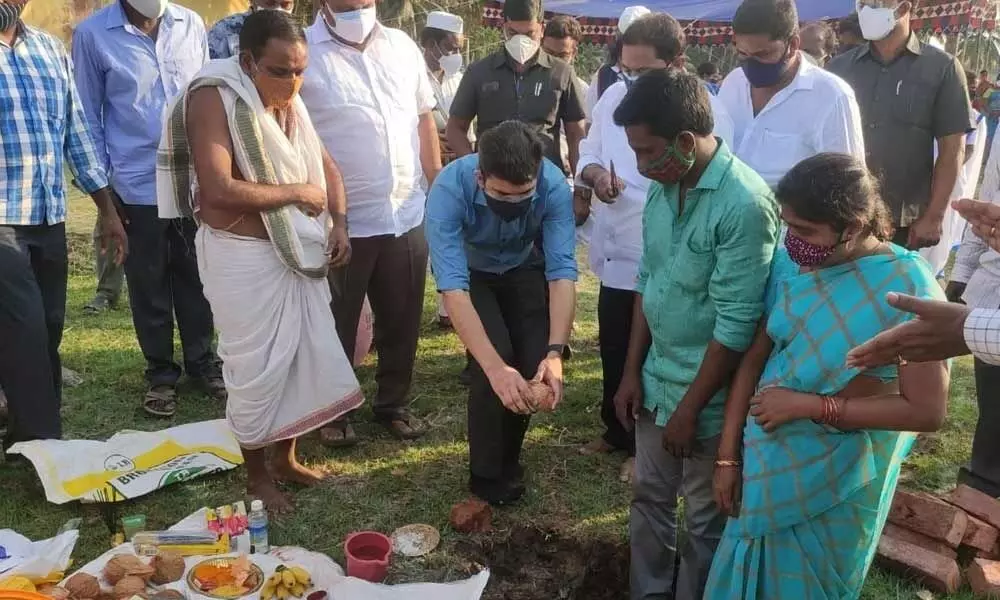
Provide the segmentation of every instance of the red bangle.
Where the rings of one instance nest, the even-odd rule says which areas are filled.
[[[845,402],[843,399],[835,396],[821,396],[821,400],[823,404],[821,415],[819,423],[837,427],[841,419],[841,415]]]

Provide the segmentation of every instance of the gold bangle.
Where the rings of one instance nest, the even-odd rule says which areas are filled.
[[[722,467],[737,468],[742,466],[742,462],[737,460],[715,460],[715,466]]]

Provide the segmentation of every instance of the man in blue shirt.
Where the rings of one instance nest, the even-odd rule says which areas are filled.
[[[427,202],[426,229],[434,275],[457,334],[474,358],[468,413],[471,491],[488,502],[501,505],[519,500],[524,491],[520,452],[531,414],[540,408],[531,397],[527,379],[543,382],[553,389],[555,408],[562,396],[562,356],[572,328],[577,270],[575,255],[575,223],[571,193],[561,169],[543,157],[544,144],[528,125],[508,120],[482,134],[478,154],[464,156],[445,167],[431,188]],[[542,252],[535,244],[540,235],[545,239]]]
[[[91,142],[71,72],[71,63],[62,43],[48,33],[26,26],[20,17],[27,0],[0,0],[0,381],[7,396],[9,420],[3,446],[22,441],[60,438],[61,368],[59,349],[64,328],[68,261],[65,229],[66,201],[65,166],[69,168],[78,186],[93,197],[101,217],[101,247],[115,246],[112,259],[120,264],[127,249],[125,233],[110,197],[106,174]]]
[[[240,48],[239,38],[245,21],[249,15],[258,10],[278,10],[292,15],[294,8],[294,0],[253,0],[249,11],[231,15],[218,21],[208,32],[207,37],[208,48],[211,59],[225,59],[239,54]]]
[[[74,32],[72,48],[77,86],[97,151],[111,177],[111,185],[122,206],[131,250],[125,264],[131,307],[139,344],[147,361],[146,377],[149,387],[142,404],[148,413],[162,417],[172,416],[177,408],[175,387],[182,370],[173,357],[174,312],[181,337],[186,375],[198,380],[214,397],[226,397],[217,357],[212,349],[213,325],[211,310],[202,292],[193,243],[196,226],[192,219],[160,220],[157,213],[155,176],[156,158],[166,103],[179,94],[208,59],[205,26],[197,13],[166,0],[117,0],[82,22]]]

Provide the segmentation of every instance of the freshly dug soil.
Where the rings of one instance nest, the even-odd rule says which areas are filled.
[[[484,600],[627,600],[629,588],[629,558],[628,547],[606,541],[582,542],[555,532],[526,527],[513,530],[507,538],[493,538],[481,541],[464,540],[457,543],[456,552],[469,560],[491,568],[490,582],[483,596]]]

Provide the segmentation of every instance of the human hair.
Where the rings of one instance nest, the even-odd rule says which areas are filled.
[[[881,196],[879,183],[862,161],[853,156],[839,153],[821,153],[802,161],[792,168],[779,182],[775,194],[778,202],[792,210],[796,216],[813,223],[828,225],[837,232],[842,232],[852,225],[861,224],[865,233],[869,233],[881,241],[888,241],[892,238],[893,228],[888,208]]]
[[[604,64],[608,66],[613,66],[617,65],[620,59],[621,49],[621,35],[617,35],[606,45],[606,59]]]
[[[697,69],[697,75],[703,78],[710,77],[719,74],[719,68],[713,61],[707,61],[700,64]]]
[[[578,20],[570,16],[564,15],[558,15],[549,20],[544,29],[544,37],[558,39],[564,39],[569,38],[579,43],[583,38],[582,28]]]
[[[255,61],[260,58],[270,40],[275,39],[292,43],[307,43],[303,28],[293,16],[282,11],[272,10],[261,10],[250,13],[246,18],[239,36],[240,49],[248,51]]]
[[[687,131],[702,137],[712,135],[714,124],[709,95],[703,84],[695,76],[676,69],[661,69],[648,72],[637,79],[631,86],[626,96],[614,112],[614,123],[621,127],[646,125],[654,136],[673,141],[681,132]]]
[[[988,76],[988,71],[984,69],[985,70],[981,70],[979,73],[980,76]]]
[[[424,27],[420,34],[419,39],[421,47],[426,47],[432,44],[442,44],[453,33],[451,32],[433,27]]]
[[[509,120],[501,123],[482,134],[478,144],[479,170],[484,179],[494,177],[515,185],[523,185],[537,178],[544,153],[544,144],[538,135],[530,126],[520,121]]]
[[[669,63],[673,61],[684,52],[685,44],[685,35],[683,29],[678,21],[670,15],[665,13],[654,13],[642,17],[634,21],[622,36],[621,45],[642,46],[653,46],[657,58]]]
[[[821,48],[827,56],[831,56],[836,52],[838,41],[836,33],[831,25],[823,21],[816,21],[805,25],[802,29],[811,29],[816,30],[821,43]]]
[[[771,40],[789,40],[799,32],[799,22],[797,10],[794,0],[745,0],[738,8],[733,18],[732,26],[734,34],[743,35],[766,35]]]
[[[541,0],[508,0],[503,3],[502,14],[505,21],[526,21],[541,22],[543,19],[543,13],[541,5]]]
[[[863,39],[863,35],[860,26],[858,13],[854,12],[840,20],[838,27],[839,34],[849,34],[859,39]]]

